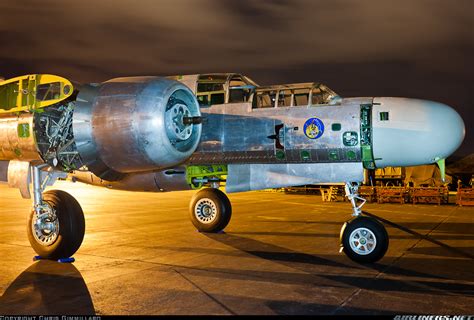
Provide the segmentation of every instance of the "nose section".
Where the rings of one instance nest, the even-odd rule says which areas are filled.
[[[425,100],[398,98],[374,98],[374,104],[372,112],[373,140],[373,150],[376,167],[397,166],[413,166],[433,163],[440,159],[445,159],[455,151],[461,144],[465,135],[465,128],[463,120],[457,112],[451,107],[441,103]]]
[[[459,148],[463,141],[465,136],[465,126],[463,120],[459,114],[452,108],[450,106],[434,102],[430,102],[430,104],[432,111],[430,122],[430,126],[433,137],[434,135],[438,140],[437,146],[434,151],[440,159],[444,159],[451,155]]]

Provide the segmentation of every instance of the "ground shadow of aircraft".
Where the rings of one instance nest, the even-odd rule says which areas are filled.
[[[94,315],[95,311],[89,291],[80,272],[71,263],[60,263],[52,261],[42,260],[34,263],[19,275],[11,284],[0,298],[0,314],[20,314],[24,315],[29,314],[54,315],[60,314],[67,315],[77,314],[86,315]]]

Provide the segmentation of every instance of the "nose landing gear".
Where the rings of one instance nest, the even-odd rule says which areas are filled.
[[[385,254],[388,248],[389,240],[388,235],[383,225],[375,219],[369,217],[361,216],[353,219],[345,223],[342,228],[340,234],[341,247],[347,256],[354,261],[361,263],[372,263],[381,259]]]
[[[358,184],[346,183],[346,195],[351,202],[353,211],[355,218],[345,223],[341,229],[340,235],[341,249],[351,260],[361,263],[372,263],[381,259],[385,254],[388,248],[389,240],[385,227],[377,220],[371,217],[361,216],[361,209],[366,200],[358,196]],[[357,200],[362,201],[360,204],[357,204]]]

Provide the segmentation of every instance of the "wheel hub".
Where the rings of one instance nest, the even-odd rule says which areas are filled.
[[[59,235],[59,221],[56,214],[55,210],[45,203],[39,210],[34,210],[33,214],[32,225],[32,232],[35,239],[38,243],[44,246],[49,246],[53,244],[57,239]]]
[[[374,233],[370,229],[361,227],[363,228],[358,228],[353,231],[352,232],[349,237],[349,243],[352,250],[356,253],[360,255],[367,255],[373,252],[377,245],[377,241]]]
[[[217,215],[217,206],[212,200],[205,198],[200,200],[196,203],[195,210],[195,215],[198,220],[202,223],[207,224],[211,223],[216,219]]]
[[[173,136],[175,139],[183,141],[188,139],[191,135],[193,130],[192,125],[185,125],[183,119],[185,117],[189,117],[191,113],[189,109],[185,104],[178,103],[174,105],[169,109],[165,112],[168,118],[167,125],[168,123],[168,130],[171,136]]]

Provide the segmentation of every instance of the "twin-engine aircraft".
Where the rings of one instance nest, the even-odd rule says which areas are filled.
[[[358,187],[364,180],[364,170],[392,166],[412,166],[437,163],[444,173],[444,160],[460,146],[465,134],[464,123],[458,113],[447,105],[430,101],[402,98],[373,97],[343,98],[321,83],[304,83],[270,86],[259,86],[249,78],[239,74],[207,74],[166,77],[134,77],[113,79],[99,84],[77,84],[58,76],[38,74],[14,78],[0,83],[0,180],[19,189],[23,197],[31,199],[30,188],[33,194],[33,208],[29,216],[27,228],[29,240],[34,250],[44,258],[55,259],[69,257],[79,249],[85,233],[84,215],[79,203],[69,194],[61,190],[43,191],[58,179],[68,177],[84,183],[125,190],[158,192],[199,189],[190,202],[191,223],[201,232],[219,232],[230,222],[232,209],[229,199],[218,187],[225,185],[226,193],[312,184],[345,183],[346,194],[352,206],[352,219],[344,224],[341,231],[341,247],[348,257],[357,262],[374,262],[383,257],[388,247],[389,239],[384,226],[376,220],[360,214],[365,200],[358,195]]]

